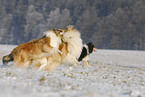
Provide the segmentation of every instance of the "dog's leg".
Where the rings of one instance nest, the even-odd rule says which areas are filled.
[[[61,64],[58,62],[53,62],[55,63],[48,64],[45,68],[44,70],[49,71],[54,71],[56,68],[57,67]]]
[[[47,58],[45,56],[40,62],[41,66],[40,66],[39,70],[43,70],[44,68],[47,64]]]
[[[85,66],[90,66],[89,61],[86,61],[85,64]]]
[[[71,67],[73,66],[69,67],[70,71],[72,71],[73,67]]]
[[[69,66],[70,71],[74,68],[72,67],[73,65],[76,66],[81,63],[79,62],[78,61],[74,56],[73,56],[69,54],[67,54],[67,58],[69,58],[67,60],[70,66],[70,68]]]
[[[74,65],[77,65],[81,63],[77,60],[78,59],[72,56],[71,57],[74,62]]]
[[[23,66],[24,68],[28,68],[32,63],[31,61],[28,61],[24,63]]]
[[[39,68],[41,65],[40,61],[42,60],[40,59],[34,59],[33,62],[34,65],[32,66],[35,68]]]
[[[80,63],[76,60],[78,59],[73,56],[69,54],[67,54],[67,57],[69,57],[69,62],[73,64],[78,64]]]

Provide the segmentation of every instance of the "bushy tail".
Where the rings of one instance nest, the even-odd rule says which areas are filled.
[[[3,65],[7,65],[9,61],[10,62],[14,60],[14,59],[12,55],[10,54],[8,55],[3,57],[2,62],[3,60]]]

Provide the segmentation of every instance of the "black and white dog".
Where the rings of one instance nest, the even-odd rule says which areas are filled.
[[[89,62],[89,57],[91,56],[89,56],[92,52],[93,54],[93,50],[94,51],[98,48],[95,48],[94,44],[91,42],[90,42],[86,44],[85,43],[82,49],[82,51],[80,57],[78,59],[79,63],[81,61],[85,61],[85,65],[89,65],[88,60]]]

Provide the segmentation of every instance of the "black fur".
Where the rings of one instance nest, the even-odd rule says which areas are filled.
[[[86,44],[88,47],[89,54],[88,54],[87,49],[88,48],[83,47],[80,57],[78,59],[79,62],[83,60],[83,58],[84,58],[88,55],[91,54],[93,51],[94,46],[92,42],[90,42]]]
[[[9,61],[10,62],[14,60],[14,58],[10,55],[12,54],[5,56],[4,56],[2,60],[3,61],[3,65],[7,65]]]
[[[84,46],[83,48],[80,56],[78,59],[79,62],[82,61],[83,58],[87,56],[87,50]]]
[[[88,45],[89,53],[90,55],[93,51],[94,46],[92,42],[91,42],[86,45]]]

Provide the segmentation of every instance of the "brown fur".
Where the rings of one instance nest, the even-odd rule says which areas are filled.
[[[66,57],[67,53],[68,55],[68,44],[67,43],[63,43],[59,46],[59,50],[63,53],[62,54],[58,53],[52,54],[51,56],[42,58],[40,59],[33,60],[34,64],[35,63],[34,67],[36,68],[40,67],[40,70],[52,71],[56,69],[55,68],[59,66],[62,62],[63,58]],[[47,62],[44,62],[45,61]]]
[[[71,56],[68,49],[68,44],[69,46],[68,42],[64,42],[64,40],[63,42],[64,38],[63,34],[66,32],[71,31],[69,30],[77,31],[75,28],[74,30],[72,26],[70,26],[64,29],[58,29],[58,33],[59,31],[60,33],[61,36],[60,36],[62,40],[62,44],[59,46],[59,50],[63,53],[62,54],[58,53],[58,52],[54,54],[51,54],[53,55],[46,57],[42,57],[44,58],[34,60],[35,65],[34,66],[35,68],[39,68],[41,70],[51,71],[55,70],[56,67],[63,63],[64,59],[67,59],[67,57],[70,57],[70,60],[67,61],[75,61],[76,59],[76,63],[78,63],[77,59],[75,57]],[[70,36],[69,38],[71,38]]]
[[[53,48],[50,44],[50,37],[44,36],[43,38],[37,39],[34,40],[20,45],[14,49],[13,50],[11,53],[11,54],[8,55],[3,57],[3,63],[6,63],[10,61],[13,61],[19,66],[27,67],[31,65],[33,60],[36,59],[46,57],[51,55],[52,53]],[[59,34],[56,31],[52,30],[54,33]]]
[[[66,60],[69,54],[69,57],[68,62],[70,58],[72,61],[76,60],[76,57],[73,57],[70,53],[68,49],[68,45],[69,45],[67,41],[65,41],[63,34],[64,33],[70,30],[77,31],[75,28],[74,30],[72,26],[70,26],[64,29],[52,31],[58,36],[62,39],[62,43],[60,44],[58,49],[62,52],[62,54],[58,52],[52,53],[53,48],[50,44],[50,38],[46,36],[42,38],[34,40],[30,42],[25,43],[20,45],[13,50],[10,55],[6,56],[3,58],[3,62],[6,61],[7,57],[10,58],[12,58],[17,65],[19,66],[28,67],[33,63],[34,63],[34,67],[37,68],[39,67],[41,71],[42,70],[46,70],[48,71],[53,70],[58,66],[59,66],[65,58]],[[70,36],[69,38],[71,38]],[[63,33],[60,33],[61,32]]]
[[[58,31],[62,34],[64,34],[66,32],[71,31],[69,30],[78,31],[72,27],[74,26],[69,25],[67,28],[63,29],[58,29]]]
[[[24,67],[28,67],[32,62],[32,60],[38,58],[46,56],[46,54],[52,53],[50,52],[52,49],[52,48],[49,44],[50,39],[49,37],[45,37],[41,39],[40,39],[30,42],[25,43],[18,46],[18,51],[17,56],[14,57],[14,62],[18,64],[16,65],[20,65],[18,66],[23,65]]]

